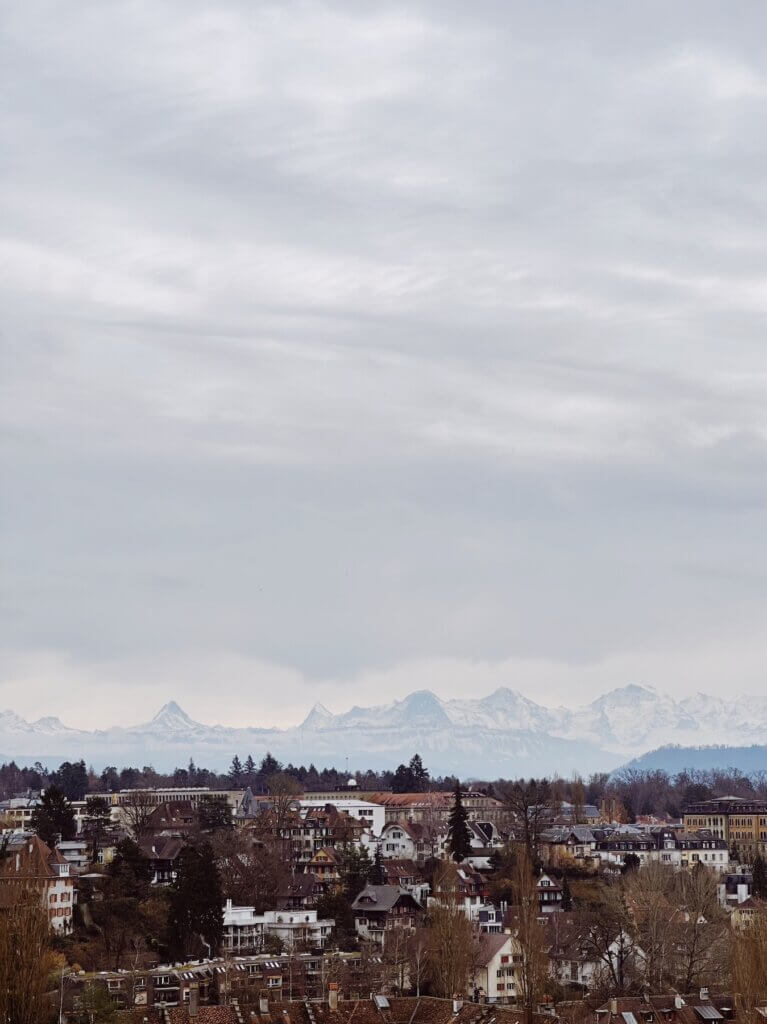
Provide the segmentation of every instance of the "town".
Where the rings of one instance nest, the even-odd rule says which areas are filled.
[[[667,775],[625,770],[616,777],[473,782],[431,777],[418,754],[391,773],[347,773],[283,766],[267,753],[259,763],[234,757],[229,774],[218,775],[190,766],[161,777],[147,768],[89,772],[83,762],[64,762],[56,772],[5,765],[0,768],[0,969],[11,981],[0,993],[0,1021],[127,1022],[154,1024],[267,1021],[301,1024],[380,1020],[405,1024],[550,1019],[626,1024],[765,1019],[767,1010],[767,778],[732,772]]]

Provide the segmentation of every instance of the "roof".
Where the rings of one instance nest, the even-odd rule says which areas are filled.
[[[376,885],[368,884],[358,895],[352,903],[352,910],[371,910],[379,912],[388,912],[401,901],[412,902],[414,909],[421,909],[420,904],[407,892],[394,885]]]
[[[511,945],[511,935],[503,933],[494,933],[480,932],[476,939],[476,948],[475,961],[478,966],[485,966],[490,963],[495,956],[507,945]]]

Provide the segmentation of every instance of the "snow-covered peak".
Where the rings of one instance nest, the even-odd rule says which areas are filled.
[[[159,710],[149,723],[149,727],[155,730],[159,728],[172,732],[180,732],[191,729],[196,729],[199,725],[174,701],[169,701]]]
[[[317,701],[299,728],[304,729],[315,729],[327,727],[333,720],[334,716],[322,703]]]

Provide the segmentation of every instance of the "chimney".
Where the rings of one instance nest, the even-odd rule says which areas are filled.
[[[610,998],[610,1012],[611,1016],[618,1016],[618,1002],[616,998]]]
[[[328,996],[328,1002],[329,1010],[334,1011],[338,1010],[338,983],[329,983]]]
[[[189,986],[189,999],[188,1014],[190,1018],[197,1018],[199,1011],[199,984],[195,982]]]
[[[263,1016],[269,1016],[269,1005],[267,997],[261,996],[259,1000],[259,1013]]]
[[[703,1002],[709,1001],[709,989],[706,987],[701,987],[699,993],[700,1000]]]
[[[674,999],[674,1006],[676,1010],[681,1010],[685,1003],[681,996],[677,994]]]

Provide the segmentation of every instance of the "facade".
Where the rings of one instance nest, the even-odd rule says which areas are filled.
[[[767,802],[729,796],[690,804],[684,811],[684,830],[695,831],[703,829],[711,831],[714,836],[724,840],[728,847],[735,849],[743,860],[752,861],[758,852],[763,856],[767,856]]]
[[[65,934],[71,931],[75,893],[73,877],[70,870],[70,865],[57,850],[52,850],[35,834],[14,834],[10,839],[7,850],[7,855],[0,863],[0,907],[13,905],[21,889],[31,887],[39,892],[41,901],[47,912],[51,928],[57,933]]]
[[[256,914],[254,907],[234,906],[231,900],[227,900],[224,910],[224,948],[226,952],[237,955],[241,952],[259,952],[263,950],[265,937],[269,935],[277,937],[286,951],[294,952],[305,947],[320,949],[324,947],[335,924],[334,919],[318,919],[316,909],[303,909],[299,911],[282,910],[268,911],[260,915]]]
[[[485,1000],[492,1003],[515,1001],[518,992],[517,973],[521,959],[521,948],[516,938],[509,934],[497,933],[483,933],[478,937],[474,968],[468,984],[467,996],[475,1001]]]
[[[385,812],[381,804],[346,796],[336,804],[331,800],[321,800],[301,799],[299,802],[301,810],[311,817],[312,813],[323,811],[329,803],[350,816],[359,820],[363,827],[368,830],[375,836],[379,836],[385,824]]]
[[[352,905],[355,921],[355,931],[360,939],[374,943],[382,949],[386,947],[386,935],[393,930],[414,931],[423,916],[423,909],[411,893],[394,886],[369,884],[356,898]]]

